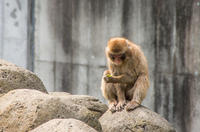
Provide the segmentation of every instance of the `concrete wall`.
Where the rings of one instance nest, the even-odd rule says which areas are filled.
[[[200,70],[200,14],[200,0],[117,0],[0,0],[0,57],[21,66],[35,71],[41,78],[49,91],[66,91],[75,94],[87,94],[92,95],[105,102],[100,91],[100,82],[102,73],[106,68],[106,61],[104,53],[104,49],[109,38],[116,36],[124,36],[141,46],[148,60],[150,73],[151,85],[148,95],[143,104],[162,115],[174,125],[178,132],[197,132],[200,128]],[[33,11],[34,17],[31,16]]]
[[[155,28],[156,32],[155,46],[156,50],[155,54],[156,59],[155,72],[155,82],[156,94],[155,110],[160,113],[169,120],[174,123],[176,127],[178,132],[194,132],[199,131],[200,127],[198,124],[200,123],[200,107],[199,102],[200,100],[199,93],[200,88],[198,80],[200,79],[199,69],[200,71],[200,36],[200,0],[194,0],[189,1],[185,0],[175,0],[164,1],[156,0],[154,6],[154,19],[156,20],[156,24]]]
[[[102,73],[106,68],[106,61],[104,53],[104,49],[109,38],[116,36],[124,36],[141,46],[148,60],[150,73],[151,85],[147,97],[143,104],[161,114],[175,126],[178,132],[195,132],[199,130],[200,116],[200,99],[199,94],[200,66],[200,25],[200,0],[170,0],[166,1],[162,0],[70,0],[35,0],[35,48],[34,71],[41,77],[49,91],[66,91],[75,94],[87,94],[95,96],[101,100],[105,101],[102,96],[100,90],[100,82]]]
[[[0,58],[2,58],[23,67],[28,68],[28,58],[27,60],[28,54],[27,55],[28,50],[28,32],[27,34],[28,28],[28,18],[27,16],[29,12],[28,7],[28,0],[1,0],[0,3]]]

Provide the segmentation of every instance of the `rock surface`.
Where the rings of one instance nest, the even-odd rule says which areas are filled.
[[[141,106],[130,112],[128,112],[124,110],[122,112],[118,112],[112,113],[109,111],[108,111],[105,113],[103,115],[99,120],[101,124],[103,132],[175,132],[175,131],[171,125],[169,124],[167,120],[166,120],[156,113],[142,106]]]
[[[2,95],[12,90],[17,89],[34,89],[47,93],[47,91],[41,80],[32,72],[20,67],[18,67],[15,65],[6,61],[0,59],[0,94]]]
[[[55,119],[48,121],[49,122],[43,124],[31,131],[29,132],[97,132],[97,131],[86,124],[78,120],[74,119]]]
[[[48,91],[49,95],[56,96],[60,96],[58,97],[63,96],[72,95],[70,93],[64,92],[49,92]]]
[[[0,131],[4,131],[9,132],[18,131],[22,132],[31,130],[44,123],[50,120],[58,118],[64,118],[62,119],[72,118],[80,120],[99,131],[101,131],[101,127],[98,119],[103,113],[99,112],[101,110],[94,110],[96,109],[89,110],[88,108],[92,107],[92,101],[89,101],[90,97],[80,96],[80,98],[77,96],[68,98],[69,94],[65,97],[61,96],[61,97],[49,95],[36,90],[22,89],[18,89],[9,92],[0,98]],[[94,107],[100,108],[105,106],[97,101],[92,97],[91,97],[94,101]],[[105,108],[104,112],[107,110]]]
[[[101,116],[106,112],[108,108],[106,104],[102,104],[99,100],[91,96],[85,95],[71,95],[67,93],[66,94],[65,96],[64,92],[60,92],[60,95],[59,92],[56,92],[56,94],[52,94],[51,92],[51,95],[59,97],[60,99],[63,103],[67,101],[72,102],[70,103],[86,107],[89,110],[95,115],[95,117],[99,119],[100,117]],[[61,96],[58,96],[59,95]]]

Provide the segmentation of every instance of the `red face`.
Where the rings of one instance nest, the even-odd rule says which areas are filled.
[[[121,65],[126,58],[126,57],[125,53],[121,54],[109,54],[110,59],[117,65]]]

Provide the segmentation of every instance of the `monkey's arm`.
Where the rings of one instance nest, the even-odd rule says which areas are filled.
[[[104,76],[104,80],[108,83],[134,83],[134,78],[127,74],[123,74],[118,76],[114,76],[108,77],[109,76]]]

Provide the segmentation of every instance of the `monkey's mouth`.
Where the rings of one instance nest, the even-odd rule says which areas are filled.
[[[114,61],[115,64],[120,65],[122,62],[123,61],[119,58],[115,58]]]

